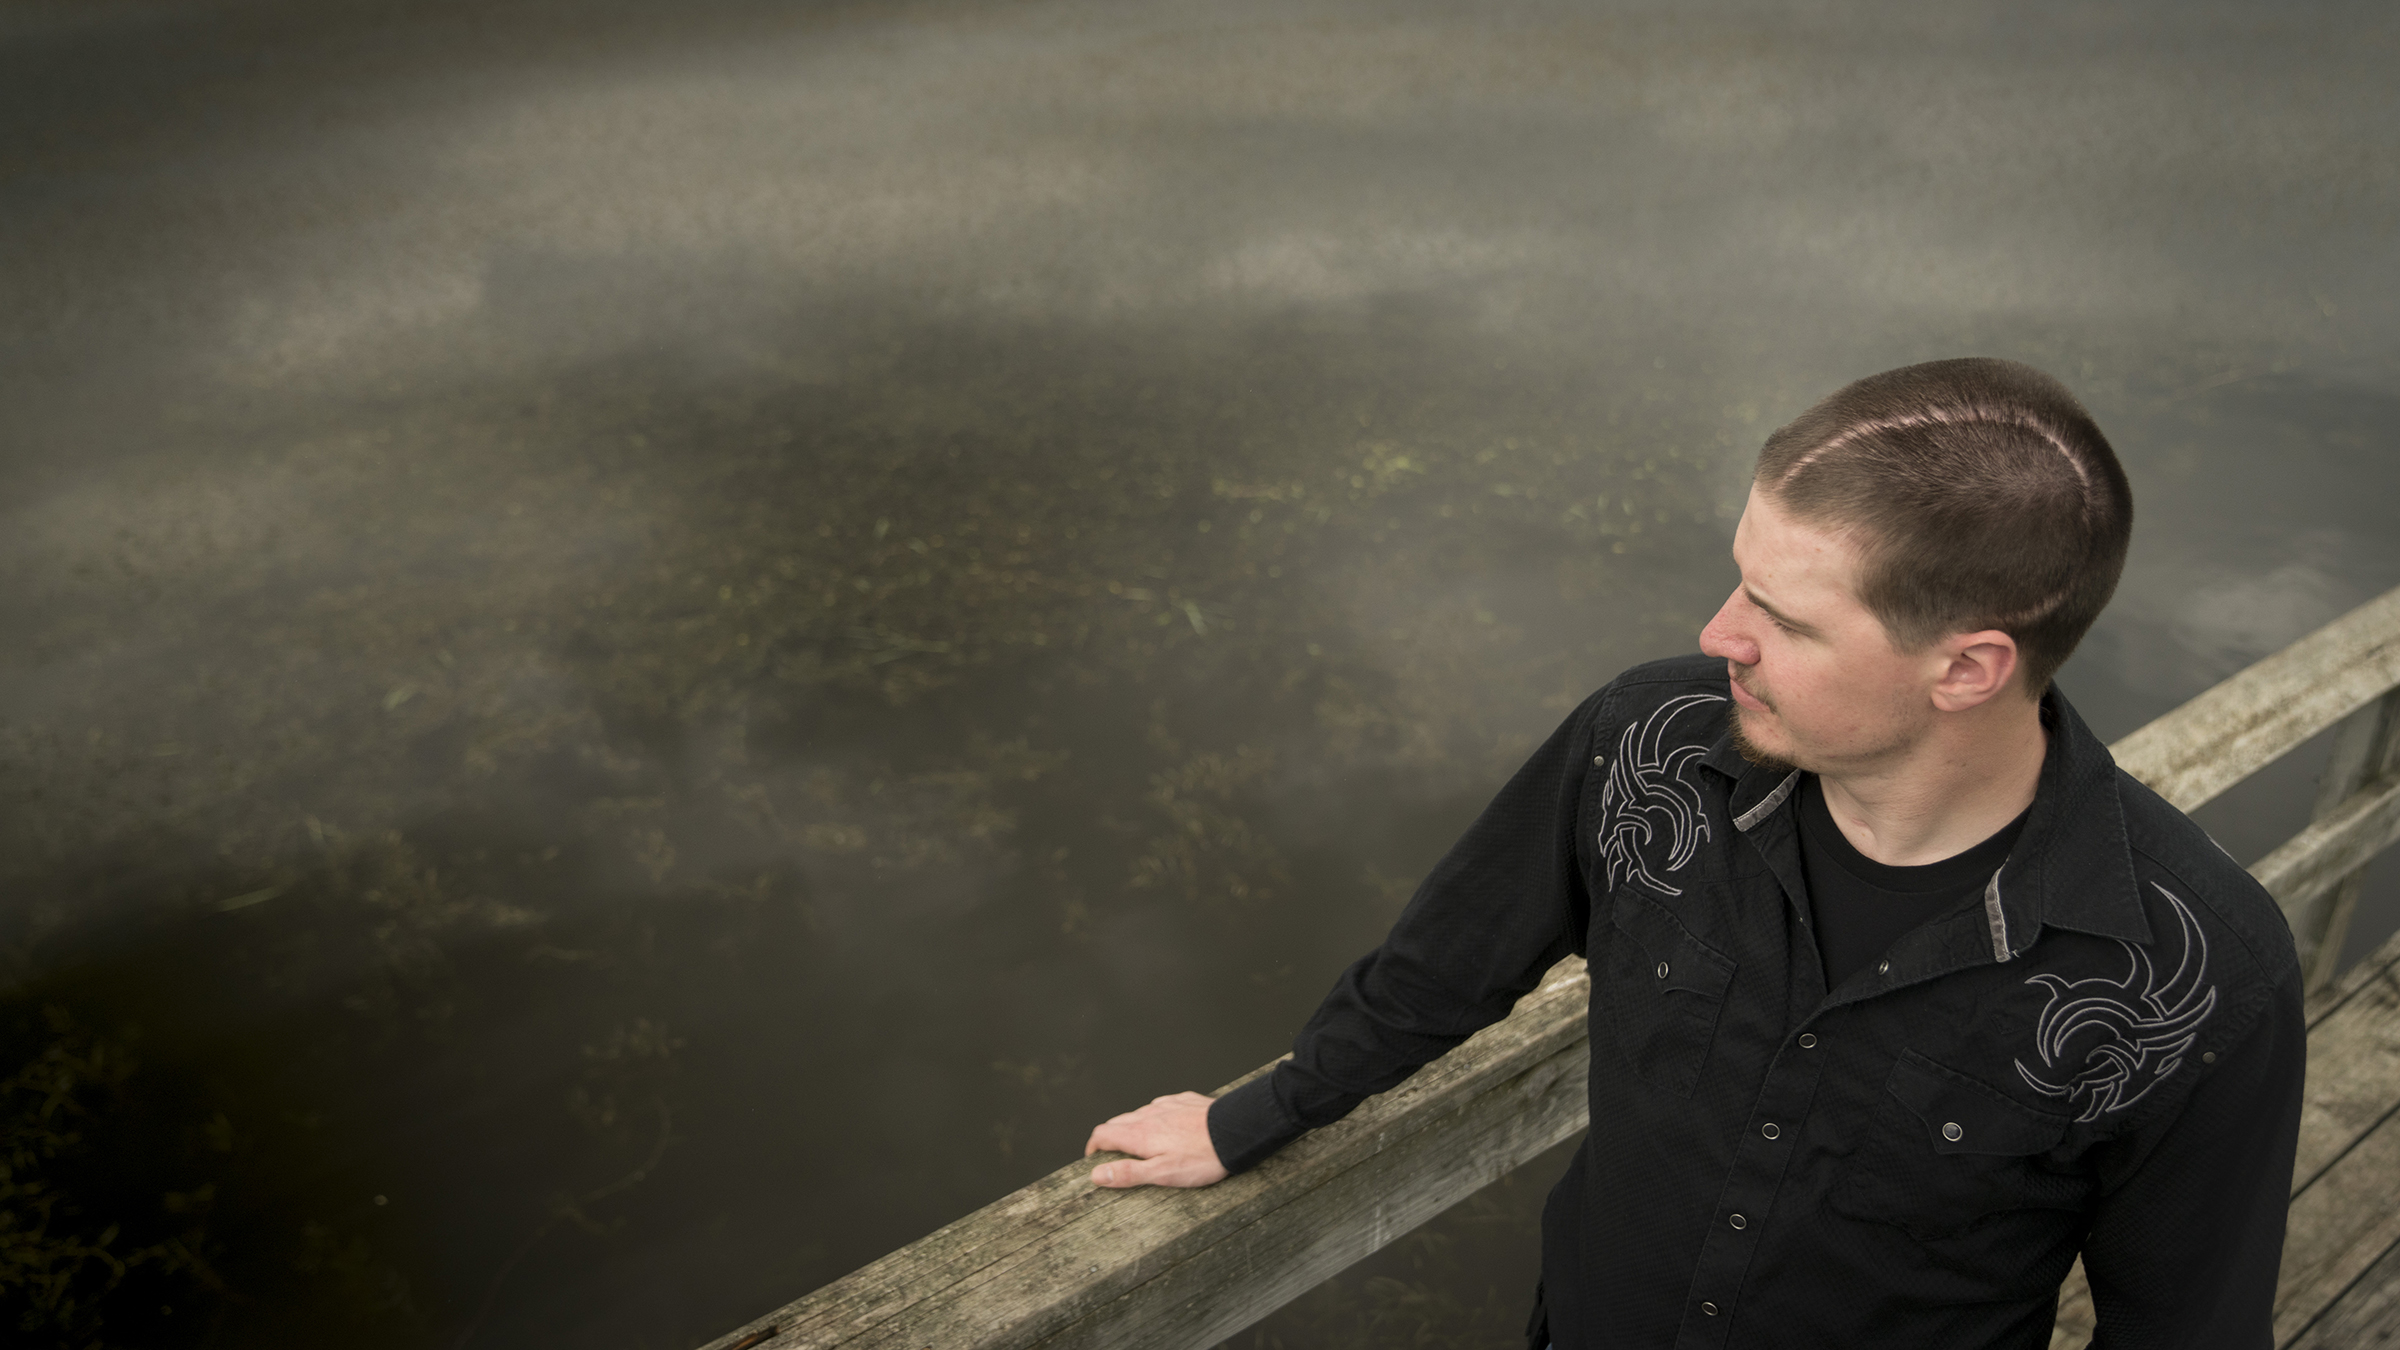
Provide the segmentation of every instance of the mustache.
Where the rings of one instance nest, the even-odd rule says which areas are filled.
[[[1731,682],[1738,685],[1751,697],[1767,707],[1771,711],[1776,710],[1773,700],[1760,692],[1747,680],[1743,678],[1744,672],[1754,669],[1728,660],[1728,675]]]

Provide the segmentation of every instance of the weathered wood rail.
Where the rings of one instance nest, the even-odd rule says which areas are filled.
[[[713,1342],[705,1350],[1070,1350],[1178,1350],[1212,1346],[1584,1127],[1588,985],[1580,960],[1562,961],[1508,1016],[1335,1125],[1308,1134],[1252,1171],[1201,1191],[1101,1191],[1086,1180],[1094,1160],[1078,1161]],[[2311,982],[2308,1088],[2277,1307],[2277,1346],[2324,1350],[2400,1333],[2400,935],[2338,980],[2335,969],[2366,863],[2400,832],[2400,593],[2396,589],[2240,673],[2112,746],[2120,765],[2188,811],[2330,726],[2344,724],[2308,827],[2251,868],[2291,917]],[[2063,1289],[2054,1350],[2089,1341],[2092,1309],[2078,1272]]]

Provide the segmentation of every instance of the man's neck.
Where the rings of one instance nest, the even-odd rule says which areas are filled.
[[[1869,859],[1896,867],[1934,863],[1970,849],[2001,830],[2033,801],[2048,745],[2038,706],[2011,695],[2000,708],[1983,704],[1971,717],[1941,719],[1917,742],[1858,770],[1819,774],[1827,808],[1848,841]]]

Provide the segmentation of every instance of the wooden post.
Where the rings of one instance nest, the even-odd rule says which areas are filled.
[[[2312,811],[2312,822],[2328,821],[2360,792],[2400,774],[2400,689],[2396,689],[2351,715],[2340,731]],[[2307,988],[2312,991],[2328,986],[2338,972],[2342,949],[2364,884],[2366,868],[2363,864],[2338,881],[2321,905],[2314,906],[2298,936],[2307,970]]]

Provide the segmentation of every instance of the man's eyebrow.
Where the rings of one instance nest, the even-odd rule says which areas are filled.
[[[1767,602],[1745,583],[1742,590],[1752,603],[1791,629],[1812,636],[1819,635],[1816,627],[1792,617]]]

